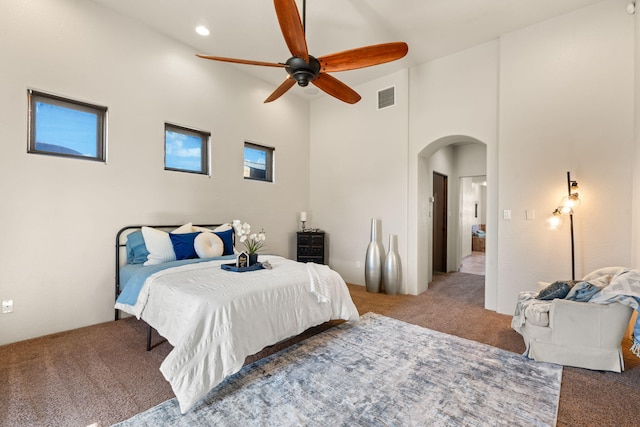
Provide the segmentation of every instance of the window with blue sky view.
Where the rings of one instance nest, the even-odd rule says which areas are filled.
[[[106,108],[87,104],[42,93],[30,91],[29,96],[30,101],[29,128],[29,152],[105,161],[105,134],[104,127],[106,112]]]
[[[246,147],[244,149],[244,154],[245,176],[252,176],[252,170],[254,175],[261,175],[263,178],[266,174],[266,153],[265,151],[252,148]]]
[[[169,124],[165,124],[165,169],[172,170],[204,174],[208,174],[208,156],[207,151],[208,141],[210,134],[208,133]]]
[[[267,181],[272,181],[272,165],[273,149],[271,148],[258,145],[246,142],[244,149],[244,178],[249,179],[253,179]]]

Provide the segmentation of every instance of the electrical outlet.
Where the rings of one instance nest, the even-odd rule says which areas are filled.
[[[356,269],[360,269],[361,267],[361,263],[360,261],[356,261],[355,266]]]
[[[3,300],[2,303],[2,313],[4,314],[13,312],[13,300]]]

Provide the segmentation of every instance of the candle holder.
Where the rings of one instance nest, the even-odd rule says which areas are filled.
[[[303,211],[304,212],[300,212],[300,219],[302,226],[302,231],[304,232],[306,229],[307,213]]]

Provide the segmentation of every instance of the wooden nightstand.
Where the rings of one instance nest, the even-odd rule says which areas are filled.
[[[325,233],[321,231],[304,231],[300,232],[297,232],[297,262],[311,262],[319,264],[325,264],[328,259],[326,252]]]

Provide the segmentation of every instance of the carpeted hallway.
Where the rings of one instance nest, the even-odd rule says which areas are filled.
[[[173,397],[170,387],[159,371],[160,363],[172,348],[154,334],[155,348],[150,352],[145,351],[146,326],[141,322],[131,318],[116,322],[110,322],[0,347],[0,426],[108,426]],[[509,328],[511,317],[484,310],[484,289],[482,276],[460,273],[437,275],[428,292],[418,296],[392,296],[368,293],[360,286],[349,286],[354,301],[360,313],[371,311],[408,322],[519,353],[525,350],[521,337]],[[564,367],[557,426],[634,426],[640,417],[640,360],[627,351],[630,342],[624,342],[626,371],[620,374]],[[256,360],[330,326],[326,325],[289,341],[264,350],[246,361]]]

